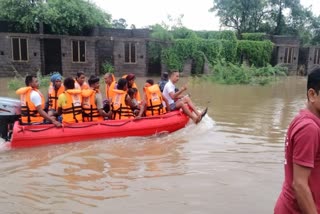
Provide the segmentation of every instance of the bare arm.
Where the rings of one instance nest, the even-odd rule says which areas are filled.
[[[59,127],[61,127],[61,123],[57,121],[53,118],[52,118],[42,109],[41,105],[38,105],[36,108],[38,112],[42,117],[51,122],[56,126]]]
[[[62,107],[58,107],[57,113],[58,115],[62,115]]]
[[[311,172],[311,168],[306,167],[295,164],[293,164],[293,181],[292,186],[294,190],[297,201],[302,212],[302,213],[307,214],[317,214],[317,211],[313,197],[310,189],[308,183],[309,176]]]
[[[162,95],[163,100],[165,103],[167,112],[170,112],[170,107],[167,99],[163,96]]]
[[[99,115],[105,117],[110,117],[111,116],[111,112],[110,110],[107,114],[103,109],[98,109]]]
[[[183,92],[187,90],[187,86],[184,86],[180,88],[180,90],[174,93],[174,92],[169,93],[170,97],[174,100],[184,97],[182,95]]]
[[[125,100],[127,105],[131,107],[129,108],[135,109],[133,108],[137,108],[137,107],[133,101],[132,103],[132,100],[129,95],[126,95],[126,100]]]

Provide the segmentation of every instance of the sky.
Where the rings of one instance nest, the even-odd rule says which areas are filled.
[[[213,6],[213,0],[91,0],[91,1],[108,13],[112,15],[112,19],[117,19],[124,18],[129,28],[133,23],[138,28],[146,27],[157,23],[161,24],[162,22],[169,23],[167,17],[169,14],[173,18],[177,18],[182,14],[184,15],[182,19],[182,24],[186,27],[193,30],[219,30],[220,28],[219,18],[212,12],[207,11]],[[320,0],[300,0],[301,4],[306,7],[312,5],[312,10],[316,15],[320,15],[320,3],[315,3]]]

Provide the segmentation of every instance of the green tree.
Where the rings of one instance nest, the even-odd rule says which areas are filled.
[[[237,32],[238,38],[240,38],[243,32],[257,32],[262,22],[269,13],[270,11],[267,6],[268,3],[267,0],[213,0],[213,7],[209,10],[216,13],[220,17],[220,21],[223,26],[234,28]]]
[[[112,27],[115,28],[122,29],[126,29],[128,25],[126,22],[126,20],[122,18],[118,19],[116,19],[112,21]]]
[[[18,24],[26,33],[36,29],[38,24],[42,23],[46,25],[52,33],[61,34],[76,34],[87,28],[91,28],[97,26],[102,26],[106,27],[110,26],[111,16],[103,11],[94,4],[84,0],[67,0],[69,1],[61,0],[0,0],[0,20],[19,23]]]
[[[274,22],[275,20],[276,25],[274,30],[274,34],[279,35],[286,34],[287,23],[286,22],[286,18],[284,14],[284,10],[287,9],[291,10],[292,13],[292,8],[296,6],[300,6],[302,7],[300,3],[300,0],[270,0],[270,7],[272,8],[272,12],[271,12]]]
[[[151,33],[150,37],[151,37],[153,41],[150,41],[148,44],[148,54],[150,62],[154,63],[158,63],[161,62],[161,53],[163,49],[169,46],[173,41],[173,37],[172,35],[165,26],[158,24],[151,26],[148,27],[151,29]]]

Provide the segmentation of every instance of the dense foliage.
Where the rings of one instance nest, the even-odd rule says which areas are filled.
[[[0,20],[5,21],[13,22],[17,23],[15,28],[21,31],[27,32],[31,32],[37,29],[40,23],[43,23],[48,29],[48,31],[57,34],[78,34],[83,30],[97,26],[102,26],[106,27],[110,26],[111,16],[100,9],[94,4],[89,1],[81,0],[45,0],[0,0]]]
[[[250,33],[259,32],[274,35],[292,35],[300,37],[304,45],[305,44],[313,44],[320,43],[319,34],[320,21],[320,17],[314,15],[309,7],[303,7],[300,2],[300,0],[213,0],[213,6],[210,10],[214,12],[219,16],[221,25],[235,29],[237,33],[237,37],[246,36],[244,33]],[[248,38],[243,38],[246,40],[252,40]]]
[[[243,64],[241,66],[226,62],[222,61],[217,64],[214,68],[212,75],[206,77],[212,80],[224,84],[258,84],[263,85],[273,80],[278,76],[283,76],[287,75],[287,68],[278,66],[273,67],[270,65],[265,66],[267,67],[258,68],[254,66],[249,67]]]
[[[241,38],[243,39],[241,40],[246,40],[261,41],[266,40],[268,39],[266,33],[242,33]]]

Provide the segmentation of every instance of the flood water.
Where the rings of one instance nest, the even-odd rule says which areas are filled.
[[[283,141],[287,126],[298,111],[305,106],[306,82],[305,77],[289,77],[266,86],[235,86],[221,85],[193,80],[181,79],[180,83],[189,82],[189,91],[198,108],[209,107],[208,115],[197,126],[190,122],[186,128],[165,136],[113,139],[13,150],[3,148],[0,152],[0,201],[1,213],[153,213],[157,214],[168,213],[200,214],[205,213],[231,213],[244,214],[253,213],[266,214],[273,213],[273,207],[281,187],[283,176]],[[9,95],[6,87],[7,79],[1,79],[0,84],[0,97]],[[141,78],[137,80],[141,85],[145,79]]]

